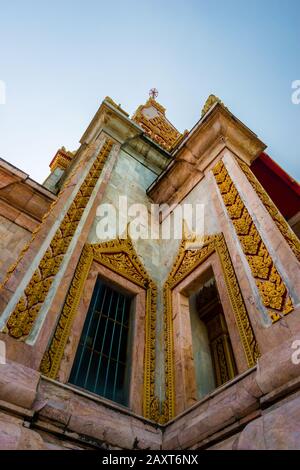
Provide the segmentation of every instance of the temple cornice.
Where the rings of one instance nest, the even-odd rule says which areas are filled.
[[[238,119],[220,102],[216,102],[204,115],[184,139],[173,154],[173,159],[165,170],[148,189],[148,194],[154,202],[161,203],[166,202],[171,203],[180,202],[188,193],[201,179],[204,175],[205,171],[218,156],[222,150],[227,148],[249,165],[257,158],[267,146],[246,126]],[[184,185],[184,192],[182,189]]]

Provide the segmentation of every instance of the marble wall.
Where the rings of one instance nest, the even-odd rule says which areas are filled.
[[[163,332],[163,286],[177,255],[182,234],[182,224],[174,219],[174,213],[170,213],[163,221],[163,225],[170,223],[170,231],[171,239],[133,239],[133,243],[140,258],[148,273],[158,286],[157,311],[157,333],[156,358],[158,366],[156,370],[156,393],[162,400],[164,396],[164,355]],[[141,162],[125,151],[121,150],[100,204],[112,204],[116,211],[117,218],[119,218],[119,197],[126,196],[128,208],[134,204],[142,204],[146,207],[148,212],[144,219],[145,224],[150,223],[151,211],[151,200],[146,194],[147,189],[156,178],[156,174],[145,161]],[[202,204],[204,212],[204,234],[218,233],[219,227],[218,222],[209,192],[209,185],[206,179],[202,179],[184,199],[181,204],[191,204],[194,209],[196,204]],[[96,216],[90,230],[88,241],[92,243],[100,243],[104,239],[99,237],[99,232],[97,228],[102,216]],[[191,230],[197,229],[194,215],[190,225]],[[175,226],[180,238],[174,239],[174,228]],[[108,218],[110,225],[115,225],[111,219],[112,213]],[[124,233],[125,224],[120,230],[120,234]],[[129,215],[128,221],[132,221],[135,217]],[[115,236],[110,234],[111,239]]]
[[[193,356],[195,367],[195,374],[197,390],[199,400],[210,392],[215,389],[215,382],[210,348],[207,329],[205,324],[199,317],[199,313],[196,308],[196,294],[194,294],[190,297],[189,306],[192,336],[193,352]]]
[[[31,237],[31,232],[0,215],[0,283],[4,280],[6,273],[8,269],[16,260],[21,250]]]
[[[209,156],[211,166],[214,158],[223,158],[242,197],[258,227],[265,242],[291,294],[296,310],[281,321],[273,325],[263,321],[265,312],[246,259],[242,251],[233,226],[224,207],[223,201],[209,168],[203,164],[202,173],[194,168],[197,182],[188,192],[179,204],[202,204],[204,211],[204,235],[223,232],[262,354],[257,366],[248,369],[220,262],[214,254],[182,281],[173,296],[178,305],[173,312],[176,400],[177,417],[163,427],[141,417],[142,393],[137,392],[140,400],[136,409],[124,409],[100,397],[94,397],[69,385],[46,379],[37,372],[42,357],[54,330],[84,244],[101,242],[97,230],[100,219],[96,209],[99,204],[113,204],[118,216],[119,196],[126,196],[128,207],[134,204],[143,204],[146,208],[144,222],[148,221],[152,203],[146,189],[156,180],[158,173],[147,159],[147,153],[142,157],[124,150],[119,143],[114,145],[113,156],[107,162],[64,260],[33,329],[33,337],[23,341],[17,341],[3,334],[8,344],[9,361],[0,374],[0,448],[73,448],[96,448],[100,447],[173,449],[206,447],[247,448],[249,440],[253,443],[252,448],[286,446],[292,448],[300,447],[299,434],[296,429],[300,419],[295,411],[298,405],[299,367],[291,362],[291,343],[299,337],[299,266],[268,214],[237,168],[233,154],[227,151]],[[203,378],[194,373],[195,366],[204,360],[197,354],[194,343],[203,339],[203,330],[194,328],[195,313],[188,300],[202,274],[212,267],[230,331],[239,374],[235,379],[214,391],[202,385]],[[163,401],[164,395],[163,285],[178,253],[181,235],[178,239],[145,239],[133,240],[139,258],[158,287],[156,348],[156,394]],[[13,296],[17,299],[33,272],[38,252],[42,254],[82,182],[86,172],[96,157],[100,143],[95,141],[81,157],[82,170],[72,176],[53,211],[28,251],[21,267],[12,277],[2,298],[3,305]],[[1,216],[0,235],[2,242],[2,275],[21,249],[30,236],[30,232]],[[79,307],[74,330],[68,337],[68,342],[62,362],[61,381],[66,383],[72,362],[92,289],[83,296],[84,309]],[[136,372],[136,382],[142,390],[143,351],[139,347],[145,332],[139,327],[135,352],[140,365]],[[186,183],[174,178],[172,190],[178,190]],[[163,220],[164,227],[169,222],[174,231],[174,213]],[[95,278],[101,271],[91,270],[90,275]],[[268,435],[265,441],[261,438],[264,427]],[[53,199],[47,194],[46,207]],[[203,154],[195,150],[193,159]],[[283,429],[282,433],[275,431],[279,424]],[[288,424],[286,416],[291,418],[292,424]],[[196,229],[193,221],[189,229]]]

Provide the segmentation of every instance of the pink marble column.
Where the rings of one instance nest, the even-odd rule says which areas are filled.
[[[207,169],[207,176],[210,182],[211,194],[221,228],[224,235],[241,289],[259,347],[262,354],[269,351],[275,346],[291,337],[295,333],[300,331],[299,315],[300,311],[300,265],[278,228],[239,166],[233,153],[226,149],[218,156],[223,161],[229,174],[258,230],[263,241],[266,246],[273,261],[287,288],[295,309],[276,323],[272,323],[262,303],[261,298],[246,257],[243,251],[234,227],[230,219],[214,177],[211,171],[216,162]]]

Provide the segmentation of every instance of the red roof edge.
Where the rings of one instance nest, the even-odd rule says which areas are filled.
[[[263,162],[269,168],[276,174],[294,191],[300,196],[300,186],[298,182],[294,179],[279,165],[268,155],[264,152],[263,151],[259,157]]]
[[[300,184],[295,180],[276,163],[270,156],[263,152],[254,161],[251,165],[251,169],[257,178],[271,198],[282,214],[288,221],[290,219],[300,211]]]

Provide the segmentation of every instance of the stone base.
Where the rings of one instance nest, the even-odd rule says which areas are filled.
[[[292,364],[290,342],[281,344],[269,354],[263,356],[255,367],[214,391],[171,421],[165,426],[160,426],[133,413],[126,408],[68,385],[41,377],[39,373],[22,365],[11,362],[1,366],[0,385],[0,450],[23,449],[150,449],[154,450],[197,449],[300,449],[300,365]]]

